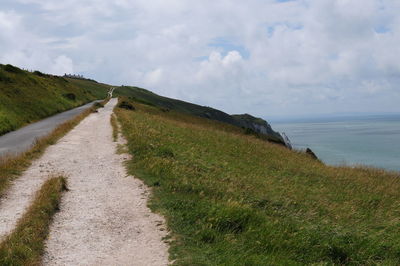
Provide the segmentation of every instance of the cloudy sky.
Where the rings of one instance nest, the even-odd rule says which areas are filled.
[[[164,95],[218,108],[230,113],[250,113],[267,118],[271,116],[285,116],[347,112],[400,112],[400,0],[394,0],[157,0],[0,0],[0,62],[54,74],[76,73],[110,84],[140,86]]]

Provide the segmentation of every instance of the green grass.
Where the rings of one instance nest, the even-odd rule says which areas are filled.
[[[163,111],[167,112],[171,110],[202,117],[210,116],[217,120],[228,123],[233,124],[238,122],[232,117],[230,115],[210,107],[202,106],[198,105],[175,99],[164,97],[142,88],[125,86],[120,86],[115,91],[115,96],[126,96],[135,101],[141,103],[161,108]]]
[[[109,90],[111,86],[110,85],[97,82],[89,80],[76,79],[70,78],[65,78],[66,80],[77,87],[82,88],[83,88],[89,93],[93,95],[98,99],[102,99],[106,98],[108,94],[108,90]]]
[[[302,265],[306,264],[325,265],[337,264],[360,265],[400,265],[400,174],[369,168],[329,167],[303,153],[291,151],[281,146],[263,141],[250,135],[245,135],[241,129],[222,123],[174,112],[164,112],[157,108],[135,102],[136,112],[118,108],[114,109],[122,126],[122,131],[128,141],[128,148],[133,157],[128,165],[129,173],[142,179],[153,188],[152,209],[166,216],[172,239],[171,259],[177,259],[176,264],[181,265]]]
[[[100,99],[105,98],[108,87],[103,84],[87,81],[76,81],[72,79],[66,79],[61,77],[44,74],[38,71],[31,73],[10,65],[0,65],[0,136],[23,126],[49,116],[78,106],[96,99]]]
[[[105,98],[110,87],[110,85],[99,83],[93,80],[62,77],[45,74],[38,71],[31,73],[10,65],[0,65],[0,105],[0,136],[10,131],[16,130],[20,127],[57,113],[67,110],[93,100]],[[257,135],[265,140],[283,144],[284,143],[280,135],[272,130],[266,121],[249,115],[231,115],[216,109],[158,95],[150,91],[138,87],[120,86],[115,90],[114,95],[119,96],[125,96],[144,104],[152,106],[156,106],[165,112],[172,110],[226,123],[240,127],[250,129],[249,133]],[[266,130],[262,136],[256,132],[261,124]]]
[[[57,211],[61,199],[62,193],[66,188],[66,182],[65,178],[60,176],[48,180],[37,193],[34,201],[26,213],[19,222],[14,232],[5,239],[0,245],[0,265],[11,265],[15,266],[20,265],[40,265],[41,259],[45,248],[44,244],[49,232],[49,228],[53,215]]]
[[[125,86],[121,86],[116,89],[114,93],[117,96],[122,96],[129,97],[130,99],[143,104],[160,108],[161,111],[167,112],[171,110],[217,121],[226,123],[240,127],[250,129],[257,135],[265,140],[282,144],[284,144],[284,142],[280,135],[272,129],[268,123],[262,119],[247,114],[239,115],[231,115],[216,109],[207,106],[203,106],[179,100],[161,96],[142,88]],[[267,132],[261,136],[255,132],[257,130],[254,124],[258,125],[265,126]]]

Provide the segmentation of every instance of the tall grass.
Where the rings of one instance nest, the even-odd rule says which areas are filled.
[[[393,265],[400,264],[400,183],[399,174],[370,168],[329,167],[305,154],[296,152],[242,133],[241,129],[208,120],[173,112],[164,112],[151,106],[135,103],[136,112],[115,108],[124,135],[128,141],[128,148],[133,157],[128,166],[130,173],[141,178],[153,189],[152,208],[166,216],[173,238],[171,257],[179,265],[280,265],[315,264],[319,265],[342,264],[359,265],[374,264]]]
[[[86,82],[76,82],[73,80],[51,75],[49,75],[38,72],[31,73],[10,65],[0,65],[0,135],[7,133],[28,124],[60,112],[65,111],[97,99],[103,99],[106,97],[108,88],[106,85],[94,82],[84,81]]]
[[[42,255],[44,251],[44,244],[48,234],[53,214],[57,211],[61,199],[62,193],[66,188],[66,182],[65,178],[60,176],[48,180],[37,193],[35,199],[25,215],[22,217],[13,233],[7,237],[4,241],[0,243],[0,265],[7,266],[5,265],[15,266],[19,265],[23,266],[30,265],[40,265]]]

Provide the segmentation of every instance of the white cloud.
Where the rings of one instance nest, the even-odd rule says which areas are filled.
[[[242,57],[239,52],[235,51],[229,51],[227,55],[223,57],[219,52],[214,51],[210,55],[208,59],[204,61],[200,64],[198,72],[196,74],[197,80],[200,82],[206,82],[211,79],[224,80],[228,80],[234,78],[238,75],[242,75],[241,68],[243,61]]]
[[[163,77],[163,70],[160,68],[158,68],[154,70],[147,73],[146,74],[144,77],[144,82],[149,86],[154,86],[158,85],[161,81]]]
[[[171,0],[120,0],[116,1],[98,0],[4,0],[0,12],[0,61],[56,74],[74,71],[105,82],[146,87],[162,94],[224,109],[229,112],[251,112],[257,115],[282,114],[293,114],[338,111],[398,111],[400,70],[400,16],[398,12],[400,5],[398,0],[300,0],[280,3],[274,0],[251,0],[243,2],[238,0],[205,1]]]
[[[66,73],[74,73],[73,68],[73,64],[72,59],[71,59],[64,55],[60,55],[62,56],[58,56],[54,61],[54,64],[51,65],[52,70],[51,68],[50,72],[51,72],[58,75],[62,75]]]

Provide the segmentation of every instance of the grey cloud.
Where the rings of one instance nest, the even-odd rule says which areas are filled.
[[[119,0],[115,1],[97,0],[66,0],[62,1],[46,0],[5,0],[5,4],[0,7],[0,60],[4,63],[13,63],[21,66],[59,74],[64,71],[76,72],[111,84],[129,84],[143,86],[162,94],[224,109],[229,112],[249,112],[263,116],[273,115],[344,111],[398,111],[400,68],[400,27],[399,2],[395,0],[328,0],[270,1],[252,0],[247,1],[229,0],[214,1],[152,0]]]

